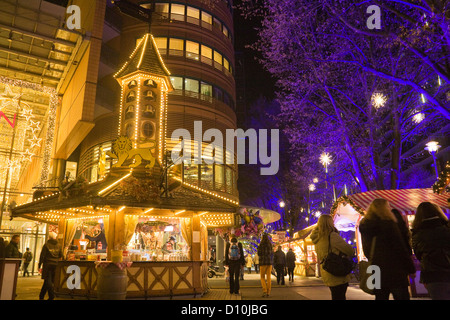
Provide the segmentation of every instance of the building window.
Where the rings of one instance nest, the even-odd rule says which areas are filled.
[[[197,9],[189,6],[187,8],[187,22],[190,23],[194,24],[199,25],[200,19],[200,10]]]
[[[154,132],[154,127],[152,123],[148,121],[147,121],[143,123],[142,128],[142,133],[144,137],[149,138],[153,136]]]
[[[199,81],[197,80],[186,78],[185,81],[185,90],[188,91],[194,92],[198,93],[199,91]]]
[[[212,49],[204,45],[201,45],[201,62],[211,65],[212,65]]]
[[[171,7],[171,18],[172,20],[183,21],[185,20],[185,5],[179,4],[172,4]]]
[[[169,4],[167,3],[156,3],[155,6],[155,11],[157,14],[156,16],[159,18],[163,19],[167,19],[169,16]]]
[[[223,60],[223,64],[226,70],[230,71],[230,65],[229,61],[225,58]]]
[[[205,97],[212,97],[212,85],[208,84],[204,82],[201,82],[201,92],[202,98]]]
[[[170,55],[183,56],[184,46],[184,41],[183,39],[171,38],[169,40],[169,53]]]
[[[210,30],[212,30],[212,16],[209,14],[205,12],[202,12],[202,27],[206,28]]]
[[[223,56],[219,53],[216,51],[214,51],[214,65],[217,69],[221,70],[222,69],[222,65],[223,61],[222,63]]]
[[[160,54],[165,55],[167,52],[167,38],[163,37],[157,37],[159,38],[155,38],[156,45],[160,53]]]
[[[214,17],[213,20],[213,27],[219,31],[222,31],[222,24],[218,19]]]
[[[175,90],[183,90],[183,78],[181,77],[170,77],[171,83]]]
[[[190,59],[199,60],[199,43],[191,41],[186,40],[186,57]]]

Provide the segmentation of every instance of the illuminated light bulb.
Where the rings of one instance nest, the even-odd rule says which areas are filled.
[[[374,93],[371,98],[372,106],[377,109],[378,109],[384,106],[387,100],[386,96],[385,96],[381,93]]]

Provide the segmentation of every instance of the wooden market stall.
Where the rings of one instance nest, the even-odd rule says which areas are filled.
[[[294,233],[292,240],[290,240],[281,244],[282,248],[285,253],[291,248],[292,248],[296,256],[296,266],[294,270],[294,275],[305,276],[315,276],[317,267],[317,256],[315,251],[315,247],[310,237],[312,230],[316,227],[316,223],[304,229]]]
[[[433,203],[441,208],[445,214],[450,215],[450,209],[448,203],[448,199],[450,198],[450,194],[445,192],[439,193],[433,192],[432,188],[424,189],[409,189],[387,190],[378,190],[344,196],[337,199],[331,210],[336,228],[341,231],[354,231],[355,235],[358,261],[365,259],[364,253],[362,249],[361,235],[358,229],[359,222],[364,216],[366,210],[374,199],[381,198],[385,199],[390,202],[391,207],[399,210],[409,225],[413,222],[416,209],[420,203],[427,201]],[[426,289],[417,281],[421,278],[417,274],[415,279],[410,279],[411,283],[412,295],[415,296],[426,295]],[[416,260],[417,271],[420,265]]]
[[[234,226],[239,205],[237,192],[218,191],[199,179],[186,181],[183,163],[172,163],[168,146],[171,141],[167,136],[168,116],[168,93],[173,89],[169,78],[170,74],[165,66],[152,35],[147,33],[137,43],[136,47],[126,62],[114,76],[121,88],[118,128],[107,128],[117,132],[118,136],[111,144],[110,150],[99,150],[99,160],[91,174],[97,178],[89,184],[82,175],[74,181],[64,181],[58,189],[38,190],[32,202],[16,206],[11,215],[58,225],[58,240],[64,249],[66,260],[58,264],[55,282],[55,294],[62,295],[96,297],[99,292],[103,265],[118,265],[126,279],[124,285],[127,298],[143,298],[191,294],[200,295],[207,291],[208,248],[207,228]],[[73,276],[81,277],[81,281],[72,282]]]

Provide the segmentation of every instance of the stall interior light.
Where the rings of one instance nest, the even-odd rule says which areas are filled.
[[[123,207],[119,208],[118,212],[124,211],[123,210],[127,207],[125,206],[121,206]]]
[[[154,208],[151,208],[147,210],[143,213],[146,214],[154,210]]]
[[[164,231],[167,232],[173,232],[174,228],[173,225],[169,225],[165,227]]]

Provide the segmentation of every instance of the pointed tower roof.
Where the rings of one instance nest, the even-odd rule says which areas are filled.
[[[147,32],[139,42],[127,61],[114,76],[114,78],[119,79],[130,74],[141,71],[153,74],[154,75],[164,77],[168,80],[170,73],[166,67],[162,59],[153,36]]]

